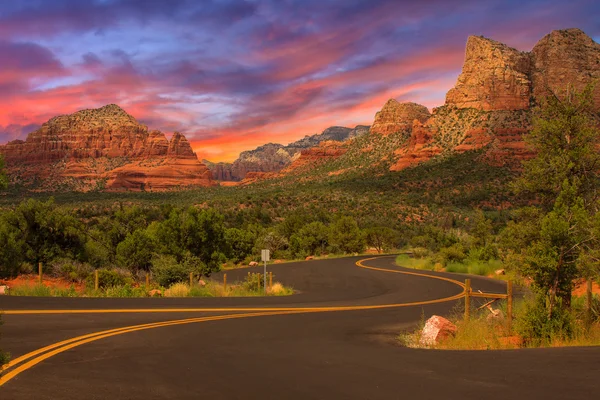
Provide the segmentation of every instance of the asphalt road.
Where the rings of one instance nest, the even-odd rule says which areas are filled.
[[[355,264],[358,257],[269,266],[277,280],[294,287],[299,293],[289,297],[204,299],[138,299],[0,298],[0,310],[137,310],[141,312],[94,312],[18,315],[5,315],[0,346],[13,354],[13,359],[37,349],[76,337],[122,327],[176,320],[181,322],[106,334],[99,340],[81,339],[68,349],[61,347],[41,353],[7,370],[5,376],[22,367],[27,367],[0,387],[0,399],[253,399],[431,399],[435,398],[532,399],[579,399],[596,398],[600,392],[600,348],[573,348],[494,351],[441,351],[408,349],[399,346],[395,338],[400,331],[414,327],[422,317],[455,312],[461,301],[405,306],[401,305],[455,296],[463,289],[451,282],[423,277],[359,268]],[[474,289],[503,293],[503,283],[473,277]],[[366,261],[365,265],[396,270],[391,257]],[[229,282],[242,277],[250,270],[227,271]],[[461,280],[465,277],[449,274],[432,274]],[[38,363],[28,366],[37,357],[46,357]],[[379,305],[396,305],[379,309]]]

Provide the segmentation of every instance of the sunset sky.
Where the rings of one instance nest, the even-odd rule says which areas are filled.
[[[600,1],[564,1],[342,0],[271,0],[267,1],[191,0],[14,0],[0,2],[0,143],[25,136],[53,116],[116,103],[152,129],[159,129],[169,134],[178,129],[188,137],[199,157],[215,161],[232,161],[240,152],[268,142],[288,143],[333,125],[352,126],[371,123],[375,113],[390,98],[421,103],[431,108],[442,104],[447,90],[454,85],[461,68],[468,34],[488,36],[521,50],[530,50],[537,40],[554,29],[578,27],[600,42]]]

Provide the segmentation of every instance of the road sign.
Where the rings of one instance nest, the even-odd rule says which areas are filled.
[[[264,249],[262,250],[261,251],[261,261],[266,262],[270,261],[270,252],[268,249]]]

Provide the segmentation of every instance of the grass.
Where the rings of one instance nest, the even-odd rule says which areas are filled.
[[[470,320],[465,321],[462,312],[457,311],[448,318],[458,327],[455,335],[448,338],[441,343],[430,348],[453,350],[490,350],[513,349],[525,347],[555,347],[578,346],[600,346],[600,320],[596,319],[593,323],[586,326],[582,314],[583,297],[574,297],[572,311],[573,319],[573,333],[569,339],[555,338],[545,341],[529,341],[518,335],[515,328],[509,333],[504,319],[488,319],[490,313],[487,309],[472,312]],[[419,348],[420,334],[424,325],[423,319],[416,329],[399,335],[398,339],[403,346]],[[513,323],[515,327],[519,324],[519,319],[524,313],[527,300],[515,301],[513,311],[514,319]],[[497,307],[506,315],[506,302],[500,302]]]
[[[265,296],[261,287],[260,291],[257,286],[253,288],[244,283],[236,283],[228,285],[225,290],[222,284],[214,281],[208,281],[205,286],[196,285],[191,287],[187,284],[183,283],[175,283],[168,288],[164,288],[153,286],[147,288],[143,285],[139,286],[135,286],[128,284],[119,286],[115,286],[97,290],[87,289],[83,292],[77,291],[74,286],[65,289],[57,288],[53,288],[38,284],[32,285],[24,285],[11,288],[10,295],[17,296],[50,297],[97,297],[120,298],[132,298],[149,297],[149,293],[151,289],[158,289],[164,297],[252,297]],[[294,293],[293,288],[282,285],[281,283],[275,282],[272,288],[268,288],[266,296],[286,296]]]
[[[418,258],[413,258],[406,254],[402,254],[396,257],[396,264],[403,267],[423,270],[442,271],[456,273],[461,273],[478,275],[483,276],[495,276],[494,272],[499,269],[502,269],[502,262],[498,260],[483,261],[467,259],[461,262],[448,262],[445,266],[445,268],[441,262],[436,262],[435,257],[429,256]]]

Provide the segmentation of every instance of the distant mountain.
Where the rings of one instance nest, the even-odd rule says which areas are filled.
[[[308,136],[287,145],[271,143],[260,146],[253,150],[242,152],[237,160],[232,163],[213,163],[207,160],[202,160],[211,171],[214,179],[222,181],[239,181],[245,178],[248,173],[270,173],[277,172],[290,165],[293,161],[299,157],[302,150],[318,146],[321,142],[332,141],[344,141],[364,135],[369,132],[369,127],[360,125],[353,128],[336,126],[325,129],[322,133]]]
[[[565,94],[569,84],[578,92],[590,83],[600,81],[600,45],[579,29],[556,30],[542,38],[530,52],[521,52],[496,41],[478,36],[468,37],[463,68],[455,86],[448,91],[445,104],[433,109],[432,113],[424,106],[408,102],[403,104],[391,98],[376,115],[369,134],[348,143],[321,145],[303,151],[291,164],[277,174],[253,174],[244,184],[266,179],[280,179],[273,184],[293,184],[312,180],[335,179],[346,179],[352,175],[381,176],[390,171],[400,171],[436,159],[442,160],[451,156],[475,150],[481,151],[475,160],[489,166],[514,170],[520,167],[520,161],[534,156],[523,137],[531,130],[533,110],[551,90],[560,97]],[[600,85],[596,85],[593,94],[594,104],[600,120]]]
[[[26,140],[15,140],[0,146],[0,154],[4,155],[9,173],[13,182],[26,186],[37,185],[36,190],[89,190],[98,189],[121,190],[162,190],[188,186],[209,186],[213,184],[210,172],[197,158],[186,138],[176,131],[169,141],[161,131],[150,131],[117,105],[113,104],[96,109],[82,110],[69,115],[55,117],[43,124],[41,128],[29,134]]]

